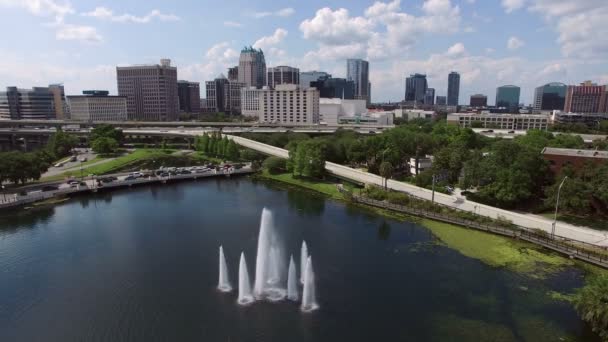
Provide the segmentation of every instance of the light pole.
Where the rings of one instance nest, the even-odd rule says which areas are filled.
[[[565,182],[568,177],[569,176],[565,176],[558,188],[555,211],[554,220],[552,227],[552,228],[551,236],[554,240],[556,227],[558,210],[560,195],[561,189]]]
[[[436,176],[437,175],[433,174],[432,179],[432,204],[434,204],[435,192]]]
[[[6,186],[2,185],[3,198],[3,202],[6,202],[6,193],[3,191],[5,191],[5,187]]]

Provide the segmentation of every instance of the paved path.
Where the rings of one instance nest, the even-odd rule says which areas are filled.
[[[435,192],[435,201],[440,204],[493,218],[503,217],[517,225],[529,228],[540,229],[550,233],[552,226],[552,221],[541,217],[513,212],[470,201],[464,198]],[[558,221],[556,235],[600,246],[608,246],[608,232],[600,231],[585,227],[576,226]],[[368,184],[383,185],[383,179],[379,176],[334,163],[326,162],[326,170],[337,176]],[[241,137],[228,135],[228,138],[233,140],[240,145],[253,149],[266,154],[288,159],[288,150],[282,149]],[[388,180],[388,187],[394,190],[405,192],[423,199],[432,200],[432,191],[409,184],[393,180]]]

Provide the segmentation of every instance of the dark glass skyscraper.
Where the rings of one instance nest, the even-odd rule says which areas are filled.
[[[433,88],[427,88],[427,90],[425,94],[424,103],[426,105],[434,105],[435,103],[435,89]]]
[[[450,106],[457,106],[459,102],[460,75],[456,72],[451,72],[448,77],[447,103]]]
[[[369,105],[371,99],[369,98],[370,94],[369,71],[369,62],[361,59],[347,59],[347,80],[354,82],[354,91],[355,99],[365,99]]]
[[[506,85],[497,88],[496,97],[496,107],[506,108],[510,111],[514,111],[518,110],[519,106],[520,92],[520,88],[516,86],[512,85]]]
[[[414,102],[418,104],[423,104],[425,101],[425,97],[427,90],[428,86],[427,82],[426,75],[422,74],[414,74],[407,78],[406,79],[406,83],[405,102]]]
[[[567,89],[567,85],[560,83],[551,83],[535,88],[534,106],[534,110],[540,111],[541,110],[564,110]]]

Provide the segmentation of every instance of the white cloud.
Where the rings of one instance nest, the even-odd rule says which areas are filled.
[[[283,8],[278,10],[274,11],[254,12],[254,13],[250,15],[258,19],[267,17],[271,16],[280,17],[288,17],[294,14],[295,10],[292,8]]]
[[[370,21],[362,17],[350,17],[348,10],[343,8],[334,11],[329,8],[322,8],[317,11],[314,18],[304,20],[300,25],[300,29],[303,33],[304,38],[314,40],[324,44],[337,45],[343,45],[366,39],[370,36],[370,31],[373,25]]]
[[[521,8],[525,5],[525,0],[502,0],[501,4],[507,13],[510,13]]]
[[[280,28],[279,28],[275,30],[275,32],[270,36],[265,36],[259,39],[254,43],[253,47],[255,48],[264,49],[268,47],[276,45],[282,42],[284,38],[288,35],[288,31],[284,29]]]
[[[103,38],[97,31],[94,27],[88,26],[77,25],[67,24],[58,24],[56,31],[56,39],[66,41],[78,41],[90,43],[97,43],[102,42]]]
[[[456,56],[461,55],[466,53],[466,51],[465,47],[463,43],[456,43],[447,50],[447,55],[452,56]]]
[[[514,36],[513,36],[509,38],[507,42],[507,48],[510,50],[516,50],[524,46],[525,44],[522,40]]]
[[[50,16],[54,17],[56,22],[62,21],[66,15],[75,13],[74,9],[69,2],[65,1],[45,0],[0,0],[0,6],[5,7],[21,8],[26,10],[32,14],[37,16],[41,16],[45,17]]]
[[[237,22],[231,21],[224,21],[223,24],[224,26],[229,27],[239,28],[243,27],[243,24]]]
[[[105,7],[96,7],[93,11],[84,13],[82,13],[83,16],[92,17],[100,19],[123,23],[129,22],[132,23],[148,23],[155,19],[162,21],[178,21],[181,19],[179,17],[173,14],[165,14],[160,11],[156,9],[152,10],[147,14],[143,16],[137,16],[130,14],[125,14],[117,15],[113,13],[113,11]]]
[[[423,14],[419,16],[412,15],[401,11],[401,0],[394,0],[389,2],[377,1],[365,10],[364,16],[351,16],[348,10],[343,8],[335,10],[324,8],[318,10],[313,18],[304,20],[300,25],[304,38],[315,41],[319,44],[320,50],[331,49],[329,53],[318,51],[319,54],[340,56],[342,51],[349,49],[359,52],[363,46],[368,59],[383,59],[401,54],[409,49],[419,39],[428,34],[449,34],[459,31],[461,18],[459,6],[453,6],[451,0],[426,0],[422,7]],[[335,49],[340,46],[348,46],[348,49]]]

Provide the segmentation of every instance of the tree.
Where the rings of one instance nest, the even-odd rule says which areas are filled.
[[[228,159],[232,161],[235,161],[239,159],[239,150],[237,145],[234,141],[230,140],[226,148],[226,152],[225,154]]]
[[[272,174],[280,173],[286,170],[286,162],[284,159],[277,157],[268,157],[263,163],[264,168],[268,169],[268,171]]]
[[[595,276],[582,288],[578,290],[573,300],[574,305],[581,318],[589,323],[594,331],[604,340],[608,340],[608,274],[601,274]]]
[[[60,130],[59,130],[49,138],[46,149],[53,155],[52,156],[56,159],[69,155],[72,149],[78,145],[78,139],[74,136],[68,134]]]
[[[93,150],[94,151],[99,154],[107,154],[114,153],[118,147],[118,143],[115,139],[107,137],[99,137],[92,141],[91,146]]]
[[[115,128],[113,126],[104,124],[96,127],[91,131],[90,138],[91,142],[99,138],[104,137],[114,139],[118,144],[122,144],[124,140],[124,135],[122,131]]]
[[[380,175],[384,178],[384,185],[385,191],[387,188],[387,182],[389,178],[391,178],[394,171],[394,169],[391,163],[387,161],[381,163],[379,171],[380,171]]]

